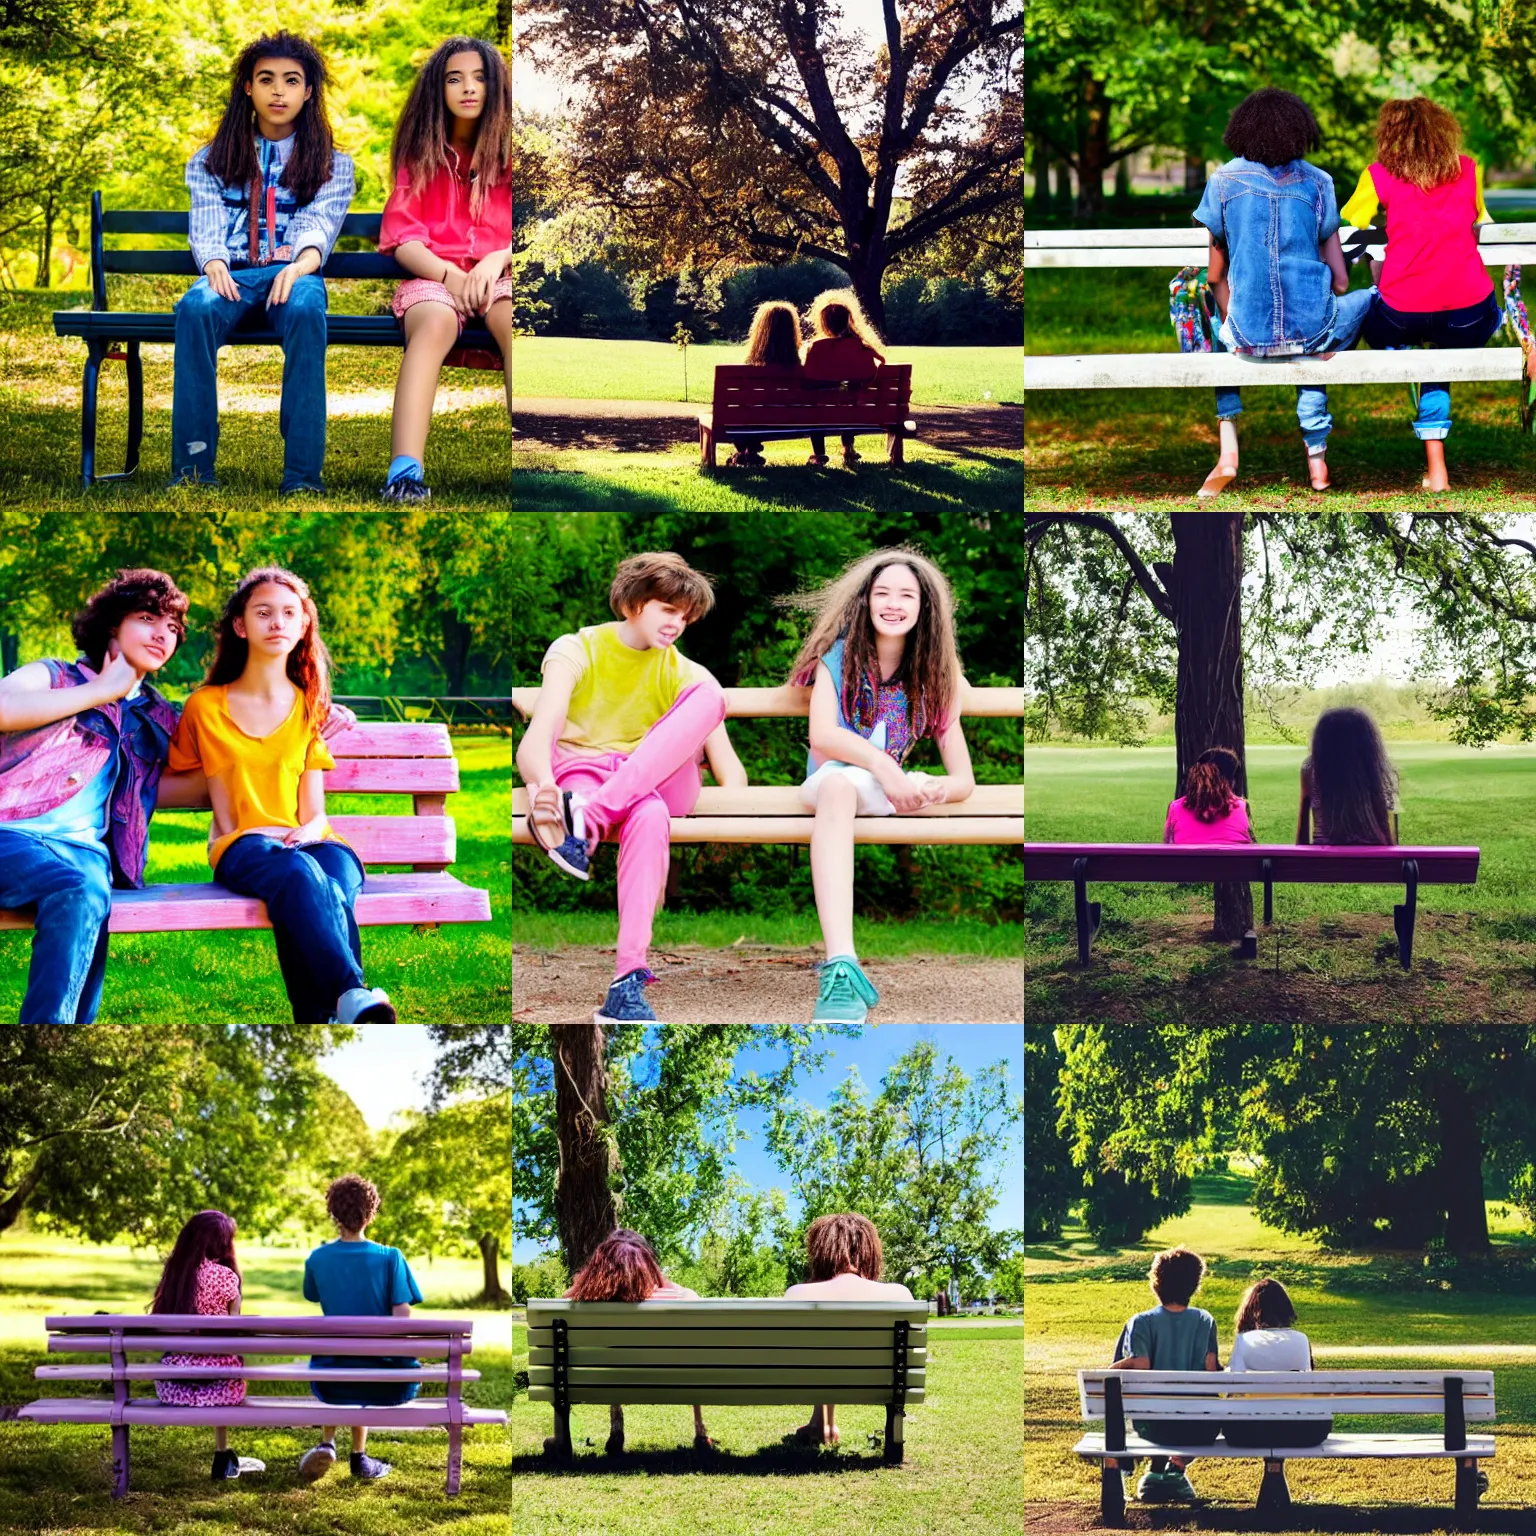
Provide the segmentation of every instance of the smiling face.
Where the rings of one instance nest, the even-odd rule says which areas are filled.
[[[654,598],[648,600],[642,607],[627,615],[629,622],[647,647],[665,648],[675,643],[688,625],[688,609],[663,602]]]
[[[296,121],[303,106],[312,97],[312,87],[307,84],[303,67],[296,59],[262,58],[256,62],[251,80],[246,87],[263,134],[269,138],[282,138],[293,132]]]
[[[451,55],[447,62],[444,89],[446,106],[454,118],[470,120],[478,119],[483,111],[486,97],[486,72],[483,60],[477,52],[466,50]]]
[[[872,623],[879,636],[905,636],[918,621],[921,608],[921,592],[916,573],[905,563],[895,563],[885,567],[876,574],[870,590],[869,609]]]
[[[156,673],[173,655],[179,642],[174,620],[167,615],[156,615],[146,610],[128,614],[113,633],[112,641],[118,651],[141,673]]]
[[[302,639],[308,624],[302,601],[297,593],[282,583],[268,581],[256,586],[248,596],[243,616],[233,619],[234,634],[247,640],[254,656],[286,657]]]

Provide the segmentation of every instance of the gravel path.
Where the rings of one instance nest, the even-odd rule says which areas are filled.
[[[815,963],[821,959],[820,950],[759,947],[712,949],[689,946],[652,955],[652,968],[659,981],[646,990],[647,1001],[662,1020],[678,1023],[791,1023],[809,1020],[816,994]],[[870,1016],[878,1023],[1021,1023],[1023,1019],[1023,975],[1020,961],[947,956],[914,956],[865,962],[865,969],[883,999]],[[583,1021],[601,1001],[612,978],[612,951],[582,947],[551,950],[514,946],[513,1017],[518,1022],[551,1023]]]

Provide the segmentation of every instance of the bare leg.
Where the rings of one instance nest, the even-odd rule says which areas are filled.
[[[1217,464],[1209,474],[1197,493],[1199,497],[1208,499],[1217,495],[1231,484],[1238,472],[1239,454],[1236,420],[1224,419],[1218,421],[1219,441],[1219,455]]]
[[[851,780],[836,774],[820,787],[811,838],[811,858],[814,894],[827,957],[855,954],[853,924],[853,879],[854,867],[853,824],[857,809],[857,792]]]
[[[397,381],[392,418],[391,457],[404,455],[423,460],[435,396],[444,360],[459,338],[458,317],[452,306],[430,301],[413,305],[405,314],[403,323],[407,342]]]
[[[492,304],[485,318],[487,326],[496,341],[502,357],[506,398],[509,417],[512,411],[512,300],[500,299]]]
[[[1324,452],[1313,452],[1309,447],[1307,458],[1310,486],[1315,491],[1324,491],[1330,488],[1330,476]]]
[[[696,1442],[701,1441],[711,1443],[702,1416],[702,1405],[694,1404],[693,1409],[694,1437]]]
[[[821,1444],[823,1436],[823,1419],[821,1406],[817,1405],[812,1408],[809,1420],[805,1425],[797,1427],[794,1433],[796,1439],[803,1443],[812,1444]]]
[[[1447,490],[1449,486],[1444,441],[1431,439],[1424,442],[1427,462],[1427,472],[1422,482],[1423,489],[1433,492],[1441,492]]]
[[[220,1426],[215,1428],[215,1443],[216,1451],[221,1453],[228,1450],[228,1427]]]
[[[331,1425],[322,1427],[321,1435],[322,1441],[334,1445],[335,1443],[338,1431],[338,1426]]]
[[[823,1421],[823,1442],[827,1444],[840,1444],[840,1433],[835,1421],[835,1405],[827,1404],[822,1407]]]
[[[365,1452],[368,1436],[368,1426],[351,1426],[352,1451],[357,1454],[361,1454]]]

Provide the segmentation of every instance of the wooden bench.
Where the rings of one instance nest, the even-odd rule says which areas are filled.
[[[126,1495],[130,1481],[129,1432],[132,1426],[263,1428],[345,1424],[384,1428],[446,1427],[450,1441],[446,1493],[460,1491],[463,1426],[506,1425],[506,1412],[464,1405],[461,1386],[480,1377],[462,1365],[472,1348],[472,1322],[422,1318],[158,1315],[48,1316],[48,1352],[108,1355],[109,1363],[36,1367],[34,1375],[44,1382],[110,1382],[111,1397],[48,1396],[20,1407],[17,1418],[45,1424],[106,1424],[112,1428],[114,1497]],[[252,1383],[416,1382],[446,1385],[445,1397],[420,1397],[399,1406],[354,1408],[322,1403],[312,1396],[251,1395],[235,1407],[177,1407],[131,1393],[134,1382],[224,1380],[235,1378]],[[313,1369],[292,1357],[312,1355],[443,1357],[447,1363],[418,1367]],[[168,1367],[157,1363],[161,1353],[286,1357],[286,1363]],[[152,1363],[128,1363],[129,1355],[156,1357]]]
[[[127,478],[136,472],[140,459],[144,415],[141,346],[146,343],[175,343],[174,313],[111,311],[108,306],[107,273],[165,274],[197,278],[198,270],[189,249],[105,249],[105,235],[187,236],[189,213],[158,210],[104,210],[100,191],[92,193],[90,233],[91,309],[54,312],[55,334],[82,337],[89,348],[83,374],[81,471],[84,484]],[[121,473],[98,475],[95,470],[99,373],[106,360],[124,361],[127,369],[128,415],[125,467]],[[403,347],[403,331],[393,314],[355,315],[327,314],[327,346]],[[326,279],[407,279],[410,275],[391,257],[372,252],[337,252],[331,254],[319,274]],[[253,311],[227,338],[226,345],[281,345],[263,310]],[[382,213],[350,213],[344,218],[340,238],[377,243]],[[467,321],[455,354],[467,350],[498,351],[493,337],[481,319]]]
[[[1492,1371],[1426,1372],[1375,1371],[1221,1372],[1137,1370],[1084,1370],[1077,1373],[1083,1419],[1103,1422],[1103,1432],[1086,1434],[1073,1449],[1080,1457],[1101,1461],[1101,1516],[1106,1525],[1120,1525],[1124,1516],[1123,1471],[1102,1465],[1106,1457],[1129,1463],[1140,1457],[1262,1458],[1266,1464],[1256,1507],[1281,1516],[1291,1504],[1283,1463],[1290,1459],[1449,1459],[1455,1462],[1454,1510],[1460,1524],[1474,1519],[1480,1494],[1476,1462],[1495,1456],[1491,1434],[1467,1435],[1467,1422],[1490,1422],[1496,1417]],[[1274,1423],[1274,1443],[1262,1448],[1238,1447],[1219,1439],[1215,1445],[1165,1445],[1146,1440],[1127,1426],[1127,1417],[1160,1421]],[[1284,1434],[1285,1421],[1347,1415],[1437,1415],[1444,1420],[1441,1434],[1333,1432],[1317,1447],[1288,1446]]]
[[[1327,360],[1316,356],[1254,358],[1225,352],[1185,353],[1174,350],[1154,353],[1025,356],[1026,390],[1226,387],[1362,384],[1418,384],[1427,381],[1521,381],[1521,422],[1526,431],[1536,430],[1536,384],[1521,346],[1479,348],[1376,351],[1357,349],[1337,353]],[[1210,254],[1205,230],[1198,226],[1180,229],[1026,231],[1025,266],[1034,269],[1121,267],[1204,268]],[[1486,266],[1536,262],[1536,224],[1488,224],[1479,229],[1480,254]],[[1386,242],[1382,231],[1345,227],[1340,232],[1348,257],[1382,257]]]
[[[814,386],[760,367],[737,365],[716,365],[711,410],[699,413],[700,465],[713,468],[717,463],[717,444],[801,438],[810,435],[885,433],[890,463],[904,463],[904,439],[916,433],[916,422],[908,417],[911,394],[911,364],[879,366],[870,382],[859,384]]]
[[[884,1462],[897,1465],[903,1461],[905,1408],[925,1398],[927,1305],[923,1303],[730,1299],[594,1303],[529,1298],[529,1399],[554,1405],[554,1458],[571,1459],[570,1410],[573,1404],[655,1403],[737,1405],[844,1403],[886,1405]]]
[[[798,786],[755,785],[737,789],[704,787],[691,814],[670,819],[673,843],[809,844],[814,815],[799,801]],[[1023,842],[1023,786],[979,785],[964,802],[932,806],[910,815],[854,818],[854,841],[861,844],[990,844]],[[786,686],[771,688],[726,688],[727,718],[807,718],[811,689]],[[982,688],[966,686],[962,700],[963,718],[1022,718],[1024,702],[1022,688]],[[536,845],[528,824],[528,794],[520,786],[513,791],[513,843]],[[513,688],[513,708],[526,720],[531,717],[540,693],[539,688]]]
[[[1418,884],[1470,884],[1476,881],[1480,854],[1476,847],[1260,845],[1068,844],[1033,843],[1024,846],[1025,880],[1071,880],[1074,885],[1079,964],[1088,965],[1091,942],[1100,924],[1101,905],[1087,900],[1088,881],[1183,883],[1262,881],[1264,888],[1264,923],[1272,923],[1274,882],[1318,884],[1405,884],[1405,902],[1393,908],[1401,968],[1411,968]]]
[[[491,917],[488,892],[468,886],[448,872],[457,855],[455,823],[445,810],[447,795],[459,789],[459,774],[447,728],[440,724],[359,724],[327,742],[337,766],[324,774],[327,793],[383,793],[411,796],[411,815],[331,815],[329,824],[353,847],[365,865],[407,865],[410,873],[370,874],[356,904],[354,917],[360,926],[486,922]],[[263,902],[206,882],[149,885],[138,891],[114,890],[109,930],[119,934],[271,927]],[[0,930],[31,928],[34,922],[30,909],[0,910]],[[180,813],[161,810],[156,818]]]

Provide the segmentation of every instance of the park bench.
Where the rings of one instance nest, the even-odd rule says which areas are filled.
[[[1221,1372],[1137,1370],[1081,1370],[1078,1376],[1083,1419],[1103,1422],[1103,1431],[1087,1433],[1074,1448],[1077,1455],[1101,1462],[1101,1516],[1106,1525],[1120,1525],[1124,1516],[1123,1474],[1138,1457],[1263,1458],[1265,1468],[1256,1508],[1279,1517],[1291,1507],[1283,1464],[1290,1459],[1364,1459],[1443,1458],[1455,1461],[1454,1505],[1459,1524],[1474,1519],[1480,1492],[1476,1462],[1495,1456],[1492,1434],[1467,1435],[1467,1422],[1490,1422],[1496,1417],[1492,1371],[1428,1372],[1373,1371]],[[1131,1417],[1163,1423],[1183,1420],[1208,1426],[1213,1420],[1275,1423],[1273,1444],[1260,1448],[1232,1446],[1223,1439],[1212,1445],[1165,1445],[1147,1441],[1126,1425]],[[1284,1434],[1285,1420],[1316,1420],[1337,1415],[1435,1415],[1443,1419],[1441,1434],[1334,1432],[1315,1447],[1287,1446]],[[1122,1469],[1102,1465],[1106,1457],[1121,1461]]]
[[[1079,964],[1087,966],[1091,942],[1101,920],[1101,904],[1087,901],[1088,881],[1156,882],[1160,883],[1261,881],[1264,886],[1264,923],[1272,923],[1274,882],[1317,884],[1405,884],[1405,901],[1393,908],[1401,968],[1410,969],[1419,884],[1470,884],[1476,881],[1480,854],[1478,848],[1401,846],[1085,844],[1034,843],[1024,846],[1025,880],[1071,880],[1074,885]]]
[[[884,1460],[889,1465],[903,1462],[905,1407],[925,1398],[927,1303],[726,1299],[600,1303],[528,1299],[529,1399],[554,1405],[553,1457],[571,1459],[570,1412],[572,1404],[883,1404],[886,1409]]]
[[[890,463],[904,463],[904,439],[916,432],[916,422],[908,418],[911,396],[911,364],[880,365],[868,383],[814,386],[765,368],[740,365],[716,365],[711,410],[699,413],[700,466],[716,467],[718,443],[803,438],[812,433],[820,435],[885,433]]]
[[[809,844],[814,815],[801,804],[797,786],[753,785],[736,789],[704,787],[691,814],[670,819],[672,843]],[[911,815],[855,818],[854,841],[863,844],[990,844],[1023,842],[1023,799],[1021,785],[978,785],[967,801],[930,807]],[[788,686],[726,689],[727,718],[808,717],[811,689]],[[979,688],[966,685],[962,701],[962,717],[1022,717],[1022,688]],[[528,794],[520,787],[513,792],[513,842],[528,845],[536,843],[528,826]],[[532,717],[540,689],[513,688],[513,707],[525,720]]]
[[[108,309],[107,273],[166,274],[196,278],[199,273],[189,249],[105,249],[104,235],[187,236],[189,213],[159,210],[104,210],[100,191],[92,193],[90,236],[91,309],[54,312],[53,321],[56,335],[83,337],[88,349],[83,376],[81,469],[85,485],[134,475],[139,463],[144,417],[141,348],[145,343],[175,343],[175,321],[172,311],[127,312]],[[128,414],[125,468],[121,473],[100,475],[95,472],[98,389],[101,366],[107,360],[123,361],[127,367]],[[403,347],[403,332],[393,314],[357,315],[327,314],[327,346]],[[337,252],[331,254],[320,272],[325,279],[407,279],[410,275],[391,257],[372,252]],[[264,311],[256,310],[229,335],[226,345],[280,345]],[[472,351],[497,353],[496,343],[482,320],[469,320],[448,363]],[[382,213],[350,213],[345,217],[340,237],[377,243]]]
[[[410,873],[368,873],[366,886],[356,902],[355,919],[362,926],[490,921],[489,893],[466,885],[448,872],[457,854],[455,823],[445,812],[446,796],[459,788],[458,766],[446,727],[440,724],[360,724],[328,741],[336,766],[325,773],[326,792],[410,795],[411,815],[331,815],[330,826],[355,849],[365,866],[406,865]],[[149,885],[138,891],[114,890],[109,928],[112,933],[151,933],[271,927],[263,902],[209,882]],[[34,919],[29,909],[0,909],[0,930],[31,928]],[[156,817],[181,813],[162,811]]]
[[[366,1424],[369,1428],[446,1428],[450,1439],[446,1494],[459,1492],[462,1461],[463,1426],[506,1425],[506,1412],[465,1405],[461,1385],[479,1380],[479,1373],[462,1365],[472,1346],[470,1321],[390,1317],[284,1317],[105,1314],[47,1317],[48,1352],[107,1355],[110,1363],[37,1366],[34,1375],[45,1382],[110,1382],[111,1397],[51,1396],[21,1406],[16,1417],[41,1424],[105,1424],[112,1428],[114,1496],[125,1496],[130,1483],[129,1432],[132,1426],[263,1428]],[[399,1406],[354,1408],[322,1403],[312,1396],[251,1395],[235,1407],[178,1407],[132,1392],[134,1382],[234,1379],[255,1383],[417,1382],[446,1385],[445,1397],[420,1397]],[[446,1364],[418,1367],[313,1369],[292,1357],[314,1355],[445,1357]],[[286,1363],[168,1367],[157,1363],[162,1353],[287,1357]],[[129,1355],[154,1356],[150,1363],[128,1363]]]
[[[1225,352],[1185,352],[1035,356],[1025,357],[1026,390],[1225,387],[1366,384],[1417,384],[1427,381],[1521,381],[1521,420],[1524,431],[1536,430],[1536,390],[1529,361],[1521,346],[1374,352],[1357,347],[1325,359],[1315,356],[1256,358]],[[1160,267],[1172,270],[1205,266],[1209,252],[1205,230],[1194,226],[1181,229],[1028,231],[1025,236],[1025,266],[1032,269],[1123,267]],[[1536,262],[1536,224],[1488,224],[1479,229],[1480,255],[1487,266]],[[1348,256],[1381,257],[1386,245],[1384,232],[1345,226],[1340,232]]]

